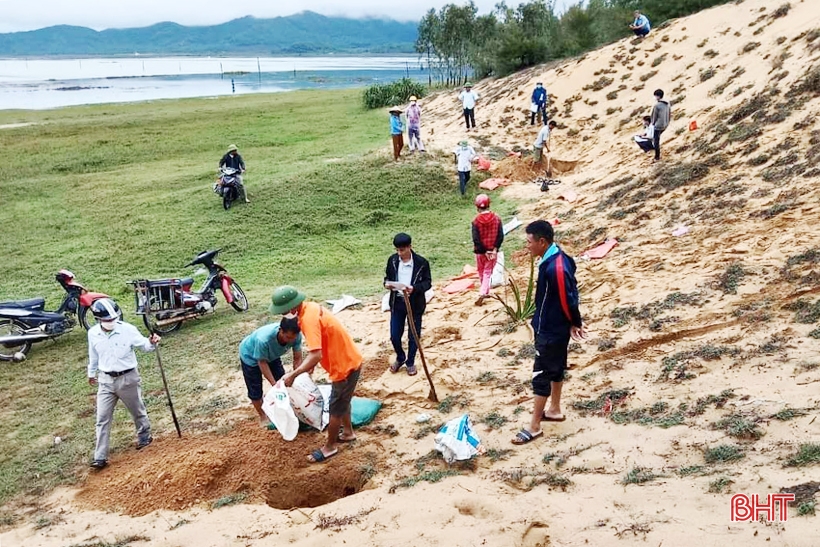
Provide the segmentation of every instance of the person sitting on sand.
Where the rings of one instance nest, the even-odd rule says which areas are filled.
[[[635,18],[633,22],[629,27],[637,37],[644,37],[648,35],[651,29],[650,23],[647,17],[640,12],[640,10],[635,10],[633,14]]]
[[[654,150],[654,126],[652,125],[650,116],[643,116],[643,130],[640,134],[633,136],[634,140],[644,152],[649,152]]]
[[[293,353],[293,367],[298,368],[302,362],[302,353],[301,348],[302,338],[297,320],[293,318],[283,318],[281,322],[269,324],[259,328],[242,340],[239,347],[239,357],[248,397],[257,413],[261,424],[266,428],[270,422],[267,416],[262,409],[263,399],[263,376],[272,386],[286,374],[280,358],[291,349]]]
[[[327,429],[328,434],[326,443],[309,455],[308,462],[320,464],[338,453],[338,442],[353,442],[357,438],[352,428],[351,411],[351,403],[361,372],[362,356],[350,335],[335,315],[315,302],[305,302],[306,295],[292,286],[280,286],[273,292],[270,313],[295,315],[309,350],[308,354],[299,367],[284,375],[282,379],[286,386],[290,387],[299,375],[306,372],[310,374],[319,363],[325,369],[331,382],[331,391],[329,403],[329,423]]]
[[[579,296],[575,274],[576,269],[575,262],[558,247],[554,240],[554,229],[546,220],[536,220],[526,227],[526,246],[532,257],[539,260],[535,300],[536,308],[531,322],[535,336],[535,346],[536,354],[533,367],[532,386],[535,397],[533,412],[529,426],[522,429],[511,442],[517,445],[525,444],[543,435],[541,421],[560,422],[566,420],[560,408],[562,384],[567,364],[569,338],[580,340],[587,338],[579,310]],[[548,398],[551,405],[545,412]]]
[[[533,144],[533,159],[534,163],[540,163],[542,160],[544,148],[546,147],[547,152],[550,152],[549,140],[551,135],[551,132],[557,125],[556,121],[552,120],[540,130],[534,143]]]

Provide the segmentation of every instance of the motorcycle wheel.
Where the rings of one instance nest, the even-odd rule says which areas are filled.
[[[161,326],[157,326],[155,322],[149,314],[144,314],[143,319],[144,323],[149,332],[154,332],[158,334],[163,335],[169,334],[176,331],[180,329],[182,325],[182,322],[178,322],[168,325]]]
[[[0,361],[13,361],[15,353],[27,354],[31,348],[32,344],[30,341],[13,346],[0,344]],[[2,319],[0,322],[0,336],[15,335],[22,335],[25,331],[25,327],[16,321],[8,319]]]
[[[83,328],[87,331],[96,324],[96,321],[92,314],[89,315],[89,308],[85,306],[80,306],[78,310],[78,319]],[[120,310],[119,320],[123,321],[123,314]]]
[[[229,210],[232,204],[233,198],[232,194],[234,193],[230,190],[227,190],[223,198],[223,207],[225,210]]]
[[[239,312],[243,312],[248,310],[249,306],[247,299],[244,293],[238,284],[234,280],[230,285],[230,290],[234,300],[230,304],[235,310]]]

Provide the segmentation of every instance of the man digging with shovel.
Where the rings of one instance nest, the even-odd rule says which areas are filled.
[[[290,387],[299,375],[306,372],[310,374],[319,363],[326,370],[332,384],[329,406],[328,438],[324,446],[313,451],[307,459],[312,463],[323,462],[338,453],[338,443],[350,442],[356,439],[351,420],[351,402],[361,372],[362,356],[346,329],[333,314],[315,302],[305,302],[306,295],[293,286],[280,286],[273,292],[270,312],[274,314],[286,314],[297,317],[298,323],[310,352],[299,367],[284,375],[282,379],[286,386]]]

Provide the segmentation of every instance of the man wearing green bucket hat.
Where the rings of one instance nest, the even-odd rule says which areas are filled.
[[[327,430],[329,435],[324,446],[313,451],[307,459],[313,463],[323,462],[338,453],[338,443],[354,441],[356,437],[352,427],[351,416],[351,402],[360,374],[362,362],[362,356],[348,332],[341,323],[330,311],[323,308],[316,302],[306,302],[306,294],[291,286],[280,286],[273,292],[271,305],[269,311],[274,314],[295,315],[309,351],[301,365],[283,377],[284,384],[290,387],[296,377],[305,372],[311,374],[318,363],[327,371],[332,386],[329,407],[330,418]]]
[[[464,119],[466,124],[466,128],[468,132],[476,127],[474,110],[479,97],[478,93],[472,90],[472,84],[468,82],[464,84],[464,90],[460,93],[459,98],[462,102]]]
[[[471,173],[471,164],[478,159],[475,149],[471,146],[467,140],[461,140],[459,144],[453,151],[456,161],[459,180],[459,189],[462,196],[466,195],[467,185],[470,179]]]

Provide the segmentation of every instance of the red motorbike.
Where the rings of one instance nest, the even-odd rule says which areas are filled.
[[[184,321],[196,318],[213,311],[217,303],[216,293],[221,291],[226,301],[239,313],[248,310],[248,301],[240,286],[232,279],[225,268],[214,261],[221,249],[210,251],[203,251],[184,267],[201,265],[208,269],[209,276],[198,292],[193,290],[194,278],[149,280],[143,279],[130,282],[135,291],[136,313],[142,315],[146,328],[151,332],[165,334],[178,330]]]

